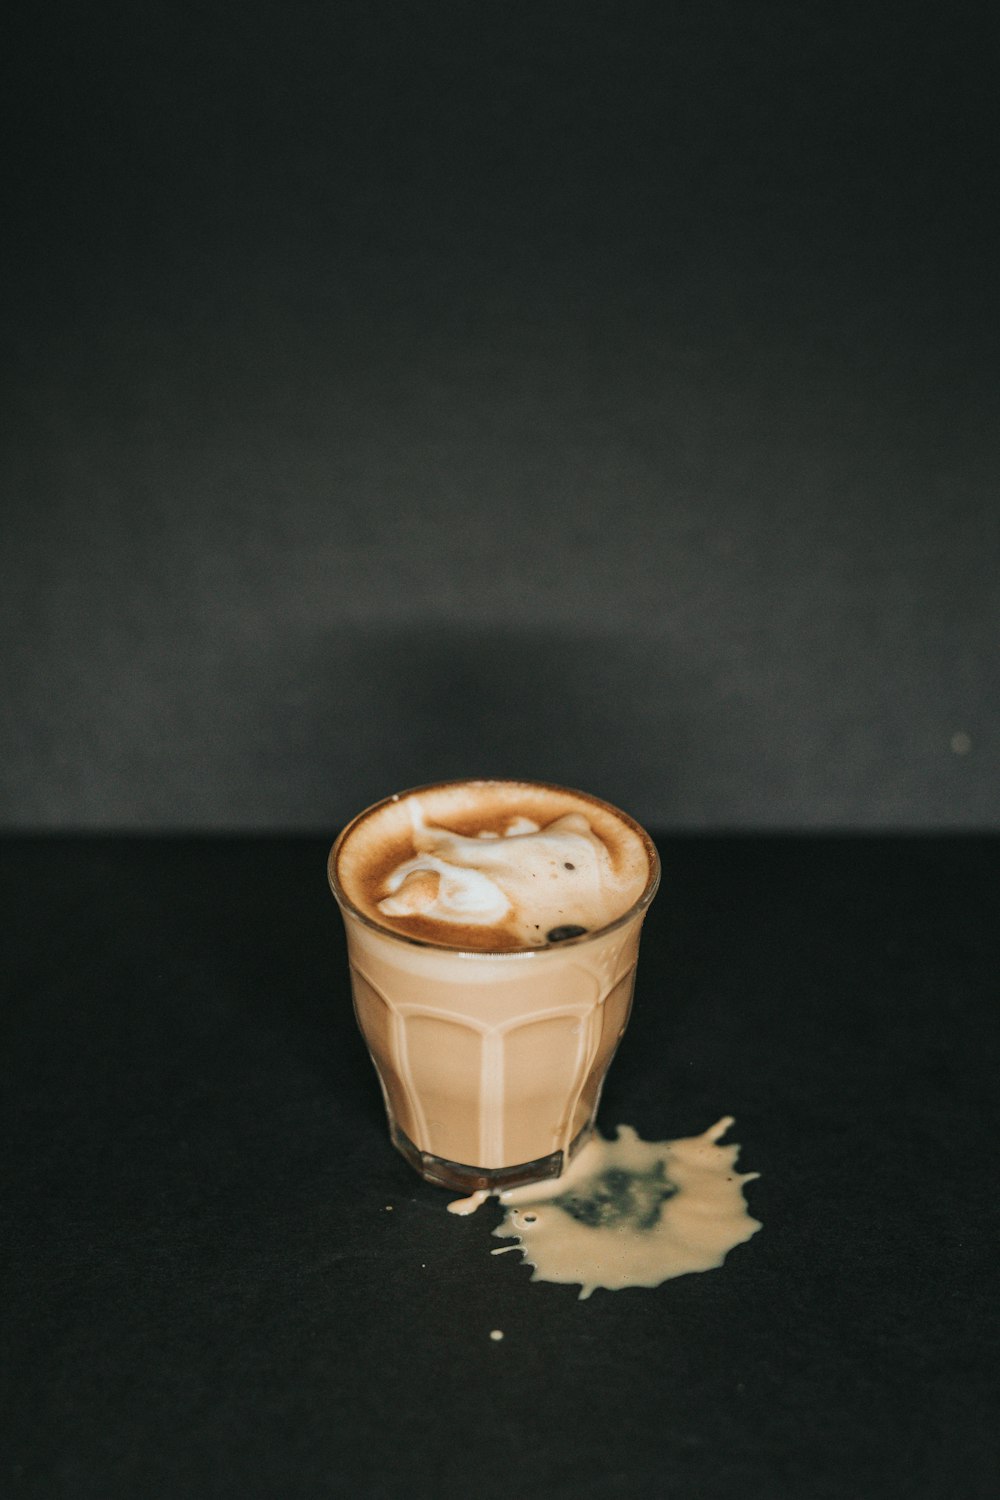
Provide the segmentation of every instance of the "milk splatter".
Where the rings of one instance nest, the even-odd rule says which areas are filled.
[[[493,1251],[493,1255],[519,1250],[533,1269],[532,1281],[579,1284],[581,1300],[598,1288],[653,1287],[670,1278],[720,1267],[731,1248],[750,1239],[762,1226],[747,1210],[742,1187],[760,1174],[736,1172],[739,1145],[718,1143],[734,1122],[727,1116],[700,1136],[662,1142],[644,1142],[630,1126],[619,1126],[614,1140],[596,1135],[582,1148],[562,1178],[509,1190],[498,1195],[508,1213],[493,1235],[518,1242]]]

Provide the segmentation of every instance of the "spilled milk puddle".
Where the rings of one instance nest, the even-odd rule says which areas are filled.
[[[596,1135],[582,1148],[562,1178],[506,1191],[498,1195],[506,1215],[492,1235],[516,1242],[494,1250],[495,1256],[517,1250],[533,1268],[532,1281],[579,1284],[581,1300],[598,1288],[653,1287],[673,1277],[720,1267],[731,1248],[750,1239],[762,1225],[748,1213],[742,1186],[760,1174],[737,1172],[739,1145],[719,1143],[734,1122],[727,1116],[701,1135],[665,1142],[644,1142],[630,1126],[620,1126],[613,1140]],[[489,1195],[481,1193],[449,1205],[452,1212],[470,1213]]]

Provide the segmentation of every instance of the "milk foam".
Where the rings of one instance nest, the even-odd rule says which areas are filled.
[[[521,814],[511,818],[501,833],[485,829],[471,837],[427,822],[419,797],[413,796],[408,803],[415,854],[399,863],[385,880],[387,895],[376,904],[384,917],[419,917],[446,924],[491,927],[501,923],[524,946],[543,946],[551,933],[576,928],[588,931],[606,926],[625,910],[642,889],[646,871],[616,870],[607,847],[582,812],[571,811],[542,826]]]

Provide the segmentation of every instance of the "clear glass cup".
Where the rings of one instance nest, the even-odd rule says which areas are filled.
[[[651,839],[631,818],[606,803],[602,806],[642,837],[648,863],[648,877],[640,897],[617,920],[577,938],[543,947],[495,952],[468,950],[407,937],[375,922],[350,900],[337,877],[338,854],[362,821],[388,803],[413,795],[407,792],[366,809],[345,828],[331,850],[328,867],[330,885],[345,922],[355,1012],[382,1087],[392,1142],[426,1180],[459,1191],[498,1190],[560,1175],[592,1131],[605,1077],[630,1015],[642,922],[659,883],[659,860]]]

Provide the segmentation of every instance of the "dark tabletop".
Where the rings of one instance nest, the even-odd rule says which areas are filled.
[[[448,1195],[421,1182],[388,1145],[378,1088],[351,1013],[342,930],[325,885],[323,839],[17,839],[4,852],[3,1235],[6,1251],[4,1492],[21,1496],[510,1496],[851,1497],[992,1495],[996,1452],[996,841],[983,838],[695,837],[663,840],[664,884],[647,922],[633,1019],[607,1083],[601,1123],[631,1122],[648,1139],[690,1134],[735,1114],[750,1207],[765,1228],[716,1271],[578,1302],[574,1288],[532,1283],[518,1255],[490,1257],[494,1206],[465,1221],[445,1214]]]

